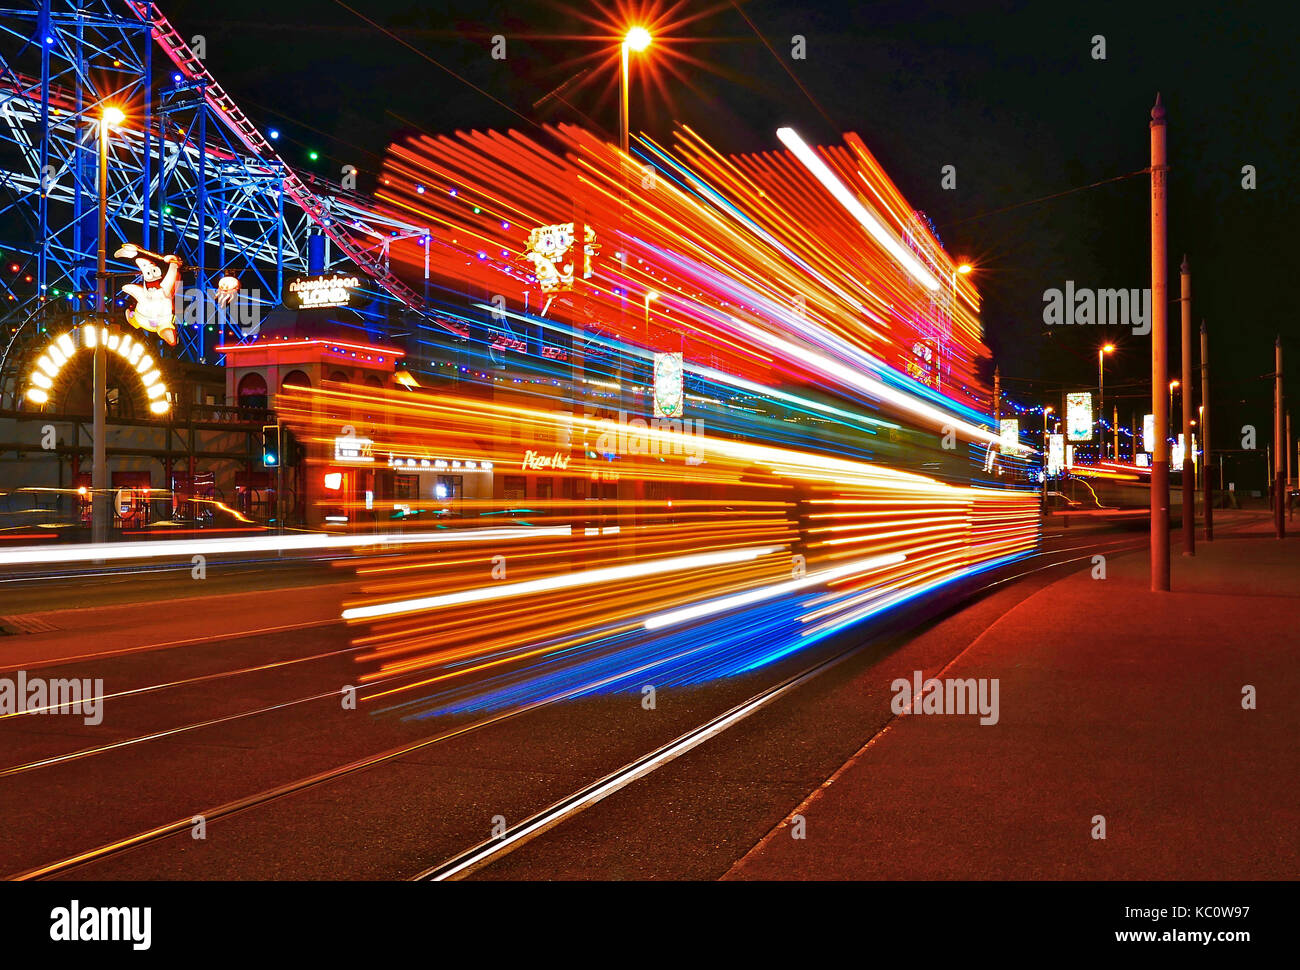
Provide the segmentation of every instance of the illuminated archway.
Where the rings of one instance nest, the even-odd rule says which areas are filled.
[[[77,352],[84,349],[93,349],[101,343],[110,351],[117,354],[139,378],[149,402],[150,411],[155,414],[165,414],[170,408],[170,394],[161,377],[160,366],[141,344],[128,333],[122,333],[94,324],[87,324],[52,338],[40,354],[27,379],[26,398],[33,403],[43,405],[49,402],[62,369]]]

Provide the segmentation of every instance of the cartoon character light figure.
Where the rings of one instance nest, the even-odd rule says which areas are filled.
[[[221,307],[228,307],[237,294],[240,288],[239,280],[234,276],[227,274],[222,276],[218,283],[216,301]]]
[[[132,326],[158,334],[165,343],[173,347],[177,341],[174,297],[180,279],[181,259],[174,255],[161,255],[141,249],[132,244],[125,244],[115,252],[114,257],[133,261],[140,270],[143,282],[124,285],[120,290],[136,300],[134,307],[128,308],[126,318]]]
[[[531,262],[541,290],[547,292],[571,289],[574,281],[574,257],[571,252],[574,247],[574,223],[538,227],[531,231],[523,257]],[[591,257],[598,254],[599,247],[595,242],[595,234],[591,225],[585,225],[582,258],[582,277],[587,278],[592,275]]]

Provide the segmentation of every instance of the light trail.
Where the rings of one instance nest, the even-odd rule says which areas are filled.
[[[345,620],[376,618],[415,611],[432,609],[560,590],[706,567],[746,562],[780,551],[780,547],[769,546],[724,553],[713,553],[633,563],[628,565],[555,576],[519,583],[473,589],[461,592],[347,609],[342,612]]]
[[[172,558],[189,555],[373,547],[452,542],[490,542],[569,535],[567,527],[465,530],[455,533],[357,534],[337,535],[318,533],[256,537],[96,544],[89,543],[55,547],[20,547],[0,550],[0,565],[30,565],[117,560]]]
[[[905,250],[894,236],[873,213],[867,210],[806,143],[790,128],[784,127],[777,130],[777,136],[813,174],[826,188],[911,275],[930,290],[938,290],[939,281],[922,266],[916,258]]]
[[[906,557],[900,552],[821,571],[803,578],[771,586],[650,617],[642,624],[646,630],[655,630],[736,609],[813,586],[827,583],[834,579],[850,575],[854,575],[902,562]]]

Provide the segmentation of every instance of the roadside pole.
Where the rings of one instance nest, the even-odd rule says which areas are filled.
[[[1169,537],[1169,411],[1167,341],[1167,207],[1166,113],[1158,94],[1150,120],[1151,156],[1151,252],[1152,294],[1151,313],[1152,411],[1154,415],[1154,448],[1151,472],[1150,517],[1150,582],[1152,591],[1168,591],[1170,586]]]
[[[1203,457],[1202,462],[1202,480],[1204,496],[1203,504],[1205,521],[1204,532],[1204,539],[1208,542],[1213,540],[1212,514],[1213,502],[1213,490],[1211,470],[1211,443],[1210,430],[1211,416],[1209,382],[1208,334],[1204,319],[1200,327],[1202,404],[1201,431]]]
[[[1273,465],[1274,497],[1274,508],[1277,538],[1281,539],[1285,538],[1285,490],[1287,457],[1285,453],[1286,445],[1283,439],[1283,359],[1281,338],[1279,334],[1275,342],[1274,432]]]
[[[1181,361],[1183,457],[1181,475],[1182,522],[1184,543],[1183,556],[1195,555],[1195,523],[1196,493],[1194,451],[1192,444],[1192,411],[1194,396],[1192,377],[1192,332],[1190,268],[1185,254],[1181,266]]]

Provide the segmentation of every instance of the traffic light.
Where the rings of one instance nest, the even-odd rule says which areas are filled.
[[[279,465],[281,457],[280,438],[280,429],[278,424],[262,426],[262,462],[265,467],[275,467]]]
[[[287,428],[283,428],[281,434],[281,461],[285,467],[295,467],[299,465],[305,456],[305,451],[294,434]]]

